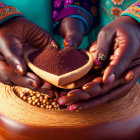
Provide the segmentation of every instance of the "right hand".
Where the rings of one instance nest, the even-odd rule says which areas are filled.
[[[50,89],[52,85],[48,83],[43,81],[43,82],[34,74],[30,72],[27,72],[27,68],[22,57],[23,53],[23,49],[25,45],[29,45],[35,48],[44,48],[48,46],[48,45],[57,47],[57,45],[51,36],[45,31],[30,21],[23,17],[16,17],[0,25],[0,82],[4,83],[4,84],[21,86],[32,89],[39,89],[37,88]]]

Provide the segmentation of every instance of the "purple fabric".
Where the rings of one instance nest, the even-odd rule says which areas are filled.
[[[91,20],[87,13],[82,10],[78,8],[72,7],[67,7],[69,8],[62,9],[59,14],[59,16],[56,16],[58,17],[54,19],[53,23],[55,23],[61,19],[68,16],[73,15],[80,15],[85,18],[88,22],[91,27],[92,20],[91,22]]]
[[[54,24],[61,20],[62,19],[66,17],[74,15],[77,16],[75,15],[81,16],[81,20],[82,19],[84,18],[83,22],[85,22],[86,21],[89,27],[90,30],[91,28],[93,23],[92,14],[90,17],[90,8],[92,7],[93,3],[92,4],[91,0],[54,0],[53,3],[53,13],[52,18],[53,16],[53,22]],[[74,7],[75,6],[77,7]]]

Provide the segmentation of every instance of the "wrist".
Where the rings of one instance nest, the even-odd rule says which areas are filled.
[[[69,17],[65,17],[67,18],[64,18],[61,22],[59,30],[62,36],[65,37],[67,34],[68,36],[72,34],[77,34],[77,33],[84,36],[86,32],[86,29],[84,24],[80,19]]]
[[[129,29],[135,31],[136,36],[135,37],[136,40],[138,40],[139,44],[140,47],[140,24],[137,20],[132,17],[128,16],[123,16],[119,18],[122,18],[124,22],[124,26],[127,24],[125,23],[130,24],[131,29]]]

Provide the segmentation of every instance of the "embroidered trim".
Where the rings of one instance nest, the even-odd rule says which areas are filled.
[[[121,15],[122,16],[130,16],[137,20],[139,23],[140,21],[140,1],[135,3],[134,4],[126,9]]]
[[[0,9],[0,24],[14,17],[19,16],[23,16],[23,15],[20,11],[15,8],[11,6],[6,6],[8,7],[4,7]]]

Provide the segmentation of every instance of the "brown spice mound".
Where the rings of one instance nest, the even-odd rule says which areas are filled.
[[[59,76],[60,75],[70,72],[77,69],[81,67],[87,63],[89,58],[88,57],[85,52],[80,51],[73,48],[64,48],[63,50],[59,50],[56,48],[52,47],[48,47],[41,51],[37,51],[29,55],[29,58],[30,60],[33,64],[41,69]]]

